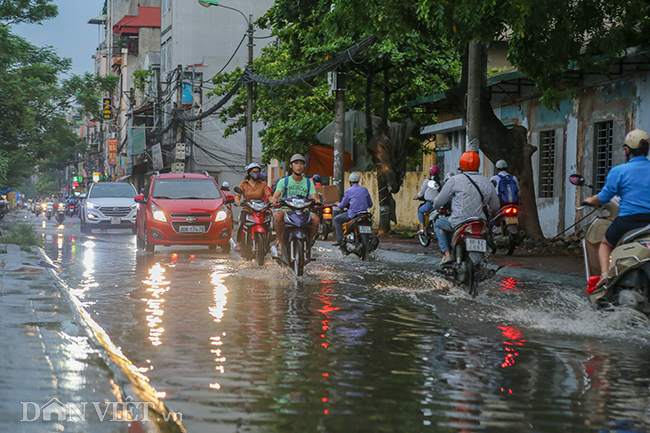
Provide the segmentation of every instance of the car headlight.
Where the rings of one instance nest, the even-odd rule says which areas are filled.
[[[215,218],[215,222],[219,222],[224,220],[226,219],[228,215],[226,211],[222,209],[218,211]]]
[[[165,215],[160,208],[153,203],[151,203],[151,209],[152,215],[155,220],[163,222],[167,222]]]
[[[100,206],[96,204],[89,202],[87,202],[86,205],[87,208],[90,209],[99,209]]]

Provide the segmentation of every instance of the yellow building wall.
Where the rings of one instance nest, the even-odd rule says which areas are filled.
[[[396,215],[398,223],[396,225],[391,222],[391,229],[395,230],[414,230],[418,222],[417,209],[422,202],[418,201],[412,199],[419,191],[424,180],[428,178],[428,166],[426,172],[407,172],[399,193],[393,195],[396,205]],[[379,221],[379,204],[376,172],[356,172],[361,176],[360,184],[369,190],[374,205],[372,209],[374,217],[373,221],[373,225],[377,226]],[[349,183],[347,182],[350,172],[345,172],[346,186],[344,187],[349,188]]]

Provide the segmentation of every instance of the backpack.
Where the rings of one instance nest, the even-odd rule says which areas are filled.
[[[289,179],[290,176],[286,176],[285,178],[284,176],[284,190],[282,196],[282,198],[287,198],[287,191],[288,187]],[[311,183],[309,178],[305,178],[307,179],[307,190],[308,192],[307,197],[309,197],[309,192],[311,188]]]
[[[500,180],[498,184],[497,192],[502,206],[508,204],[517,204],[519,199],[519,189],[517,183],[512,175],[509,174],[505,176],[499,175]]]

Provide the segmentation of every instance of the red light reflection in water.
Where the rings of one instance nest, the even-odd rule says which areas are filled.
[[[503,281],[499,282],[497,288],[508,292],[513,291],[517,291],[517,284],[521,281],[513,277],[508,277],[503,279]]]
[[[327,331],[329,330],[329,324],[332,319],[329,313],[341,309],[338,307],[333,307],[331,300],[334,298],[332,286],[333,281],[322,280],[323,285],[321,290],[321,294],[316,298],[323,303],[323,307],[317,311],[324,315],[325,319],[321,321],[323,333],[319,335],[321,339],[325,339]],[[322,342],[321,346],[326,349],[329,347],[328,343]],[[322,397],[322,403],[326,403],[329,401],[328,397]],[[322,373],[323,380],[329,377],[329,373]],[[329,414],[329,410],[325,409],[323,413],[326,415]]]
[[[501,365],[502,368],[510,367],[514,366],[515,362],[516,362],[515,358],[519,356],[517,351],[516,346],[522,346],[527,342],[522,337],[521,332],[517,329],[511,326],[500,326],[496,328],[501,330],[503,336],[508,340],[504,340],[505,350],[507,353],[505,357],[504,361]],[[512,392],[510,389],[510,393]]]

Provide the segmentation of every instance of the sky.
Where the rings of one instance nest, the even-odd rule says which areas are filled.
[[[58,6],[59,14],[56,18],[44,21],[42,25],[32,24],[22,24],[12,26],[12,31],[28,40],[32,44],[36,46],[53,46],[60,57],[67,57],[72,59],[71,73],[80,75],[84,73],[93,71],[94,61],[91,57],[95,54],[96,48],[103,39],[98,37],[98,26],[103,30],[103,26],[87,24],[89,19],[100,15],[104,4],[104,0],[55,0],[54,3]]]

